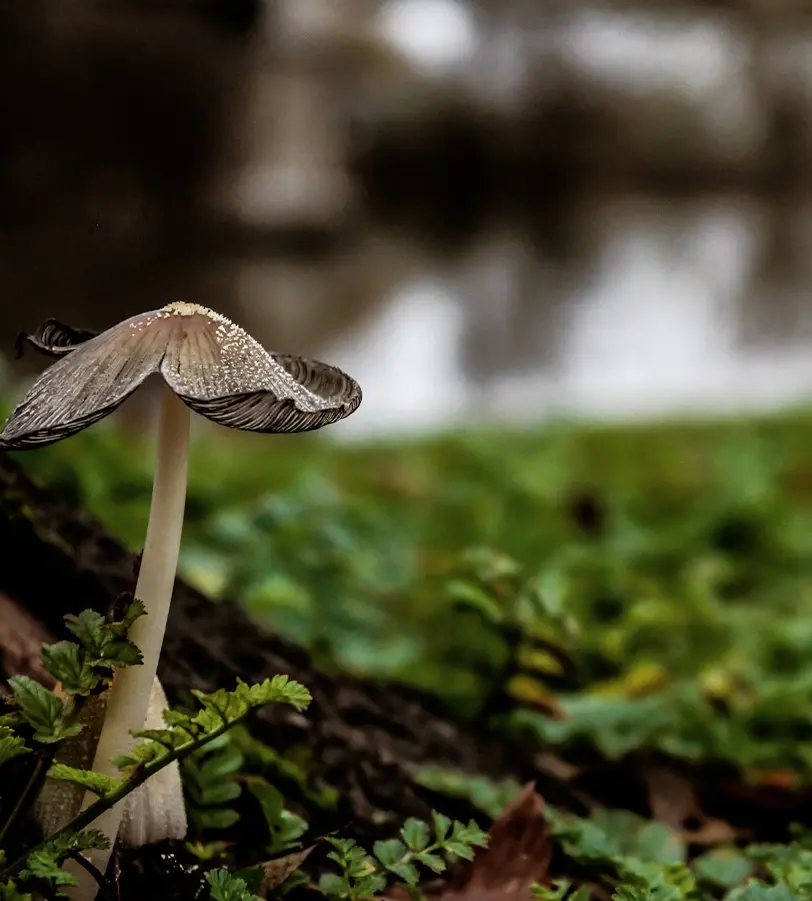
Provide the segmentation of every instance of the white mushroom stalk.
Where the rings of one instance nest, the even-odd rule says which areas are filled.
[[[134,743],[130,733],[144,728],[150,694],[156,674],[170,607],[178,562],[186,496],[190,421],[190,411],[170,390],[164,389],[159,425],[155,472],[149,518],[141,564],[134,594],[145,606],[147,615],[136,620],[130,630],[129,638],[142,652],[142,665],[122,668],[117,672],[109,694],[105,718],[97,747],[92,769],[115,777],[119,774],[111,759],[125,751]],[[110,848],[88,851],[86,856],[101,873],[105,872],[126,805],[126,799],[103,813],[93,824],[109,839]],[[97,796],[89,792],[85,796],[83,808],[94,802]],[[92,884],[90,896],[74,895],[77,899],[94,897],[96,887]]]
[[[309,431],[349,416],[361,404],[361,387],[340,369],[315,361],[266,351],[243,330],[219,314],[192,303],[173,303],[159,310],[139,314],[97,335],[48,320],[36,334],[20,336],[38,350],[59,359],[38,378],[9,418],[0,437],[0,450],[20,450],[41,447],[72,435],[110,414],[152,374],[159,374],[166,384],[159,426],[156,465],[148,527],[135,595],[145,606],[147,615],[135,621],[129,636],[142,652],[144,664],[116,671],[95,755],[94,769],[113,776],[118,773],[110,759],[129,750],[133,742],[131,732],[143,729],[166,627],[178,561],[186,494],[190,409],[227,427],[268,433]],[[113,844],[119,832],[123,809],[120,803],[93,822]],[[80,884],[73,897],[80,901],[92,901],[98,889],[84,869],[77,874]],[[87,857],[103,873],[111,852],[92,851]],[[85,806],[94,799],[88,794]]]

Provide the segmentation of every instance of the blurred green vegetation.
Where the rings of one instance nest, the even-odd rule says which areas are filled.
[[[209,594],[244,604],[263,624],[307,646],[322,665],[427,688],[463,715],[498,713],[507,727],[529,732],[555,744],[594,746],[611,758],[640,747],[660,748],[690,759],[713,758],[734,762],[752,780],[778,770],[801,782],[812,773],[812,415],[804,410],[771,417],[617,427],[555,423],[533,432],[498,430],[368,444],[337,444],[327,436],[246,436],[203,428],[194,438],[182,574]],[[49,448],[16,456],[43,481],[84,503],[134,549],[142,542],[151,488],[151,452],[106,423]]]

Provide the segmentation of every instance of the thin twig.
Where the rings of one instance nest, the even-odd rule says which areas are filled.
[[[41,782],[46,771],[45,762],[46,758],[53,755],[44,754],[39,757],[31,775],[23,791],[18,798],[8,818],[0,829],[0,845],[1,845],[12,825],[16,822],[23,810],[28,805],[29,800],[35,789]]]
[[[67,856],[88,872],[98,884],[100,889],[103,890],[106,888],[106,881],[104,876],[94,864],[83,856],[79,851],[71,851]]]

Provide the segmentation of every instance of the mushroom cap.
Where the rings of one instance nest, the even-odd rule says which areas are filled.
[[[26,340],[40,351],[59,359],[41,374],[9,418],[0,436],[0,449],[26,449],[40,447],[72,435],[110,414],[153,373],[158,373],[186,405],[207,418],[230,428],[268,433],[299,432],[317,429],[351,415],[363,398],[358,383],[340,369],[316,361],[266,351],[255,339],[222,315],[195,304],[180,302],[130,318],[97,335],[61,325],[50,319],[33,335],[18,338],[18,350]]]

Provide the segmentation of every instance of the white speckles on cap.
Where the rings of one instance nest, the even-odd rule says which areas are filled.
[[[74,339],[81,334],[50,325],[48,334],[60,341],[60,359],[39,377],[0,433],[0,448],[21,449],[45,445],[76,433],[112,412],[151,374],[159,372],[169,386],[191,409],[227,427],[264,432],[295,432],[316,429],[350,415],[362,401],[358,383],[338,369],[319,362],[269,352],[241,328],[219,313],[193,303],[175,302],[155,311],[139,314],[88,340]]]
[[[172,315],[187,316],[201,315],[221,323],[232,324],[228,318],[217,312],[198,304],[184,301],[179,301],[168,304],[158,312],[171,314]]]

